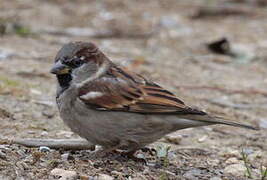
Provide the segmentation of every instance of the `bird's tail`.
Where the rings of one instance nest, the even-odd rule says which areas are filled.
[[[213,124],[221,124],[233,126],[238,127],[254,130],[260,130],[259,128],[251,126],[252,125],[247,125],[242,123],[234,122],[231,120],[221,117],[206,115],[196,115],[195,118],[191,116],[189,119],[199,121],[208,123]]]

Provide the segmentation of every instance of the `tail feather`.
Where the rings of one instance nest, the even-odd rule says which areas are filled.
[[[220,117],[211,117],[215,123],[217,122],[219,124],[223,124],[232,126],[244,128],[254,130],[260,130],[259,128],[251,126],[252,125],[249,125],[241,123],[230,121],[227,119]]]
[[[212,124],[221,124],[233,126],[238,127],[254,130],[260,130],[259,128],[244,124],[236,122],[234,122],[225,118],[215,116],[205,115],[198,115],[194,116],[190,116],[190,118],[188,118],[188,119],[200,121],[205,122]]]

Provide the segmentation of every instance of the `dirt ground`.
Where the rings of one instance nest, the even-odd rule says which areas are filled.
[[[78,179],[137,179],[196,179],[225,180],[264,179],[264,170],[267,166],[267,37],[267,6],[265,1],[225,0],[146,0],[124,0],[91,1],[81,0],[18,0],[10,1],[0,0],[0,179]],[[261,128],[260,132],[256,131],[219,125],[182,130],[172,134],[149,146],[155,148],[157,153],[152,155],[141,151],[139,155],[145,157],[146,163],[133,161],[117,154],[97,159],[89,158],[90,150],[72,151],[48,149],[45,153],[38,148],[29,148],[11,143],[10,140],[17,138],[77,138],[59,117],[55,102],[56,78],[49,73],[56,53],[63,44],[71,41],[93,41],[114,61],[157,82],[173,92],[189,105],[197,107],[211,113]],[[224,37],[229,41],[232,54],[217,54],[206,48],[207,44]],[[171,147],[168,154],[161,157],[161,151],[167,151],[167,146]],[[60,173],[55,172],[55,167]]]

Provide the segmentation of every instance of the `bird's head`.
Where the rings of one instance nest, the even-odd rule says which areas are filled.
[[[66,44],[60,49],[55,58],[55,63],[51,69],[50,72],[57,75],[71,74],[72,71],[78,68],[87,63],[90,63],[101,64],[103,59],[104,58],[98,57],[102,54],[97,47],[93,43],[79,42],[72,42],[67,44]]]
[[[96,45],[92,43],[82,42],[70,42],[72,43],[65,44],[58,52],[55,58],[55,62],[53,66],[50,71],[51,73],[56,75],[59,85],[59,91],[62,92],[68,88],[72,83],[80,83],[88,78],[93,77],[100,74],[99,72],[104,73],[108,66],[107,66],[110,62],[106,56],[100,51]]]

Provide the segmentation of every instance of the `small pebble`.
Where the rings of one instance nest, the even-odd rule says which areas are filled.
[[[51,118],[53,118],[55,114],[55,112],[50,110],[44,110],[43,112],[42,110],[42,115],[50,119]]]
[[[253,153],[254,152],[253,149],[249,148],[244,148],[243,151],[246,155],[249,155]]]
[[[150,170],[148,167],[143,167],[145,168],[143,172],[141,172],[145,175],[149,174]]]
[[[240,164],[233,164],[226,167],[225,166],[224,172],[225,174],[229,174],[237,176],[244,176],[245,171],[246,173],[246,168],[243,164],[239,163]]]
[[[9,145],[4,144],[0,144],[0,149],[9,150],[10,150]]]
[[[171,143],[176,144],[180,144],[182,140],[183,139],[181,135],[174,135],[176,136],[172,135],[167,135],[166,137],[165,135],[165,140]]]
[[[62,136],[68,138],[70,138],[74,133],[70,131],[66,131],[63,130],[59,131],[57,134],[56,132],[56,136]]]
[[[61,155],[61,159],[64,161],[68,161],[69,155],[69,153],[65,153]]]
[[[145,158],[144,154],[140,153],[136,154],[136,157],[140,159],[145,159]]]
[[[114,178],[113,177],[106,174],[100,174],[96,176],[95,175],[95,180],[114,180]]]
[[[46,131],[42,131],[41,134],[41,136],[47,136],[48,134],[48,132]]]
[[[74,160],[75,158],[69,153],[65,153],[61,155],[61,159],[64,161]]]
[[[51,175],[55,176],[59,176],[60,177],[59,180],[75,180],[79,177],[78,176],[77,172],[68,170],[60,169],[61,168],[56,168],[51,171]]]
[[[168,153],[168,159],[173,159],[177,158],[177,156],[175,152],[171,151],[169,152]]]
[[[259,126],[260,128],[264,128],[267,129],[267,119],[260,118],[259,121]]]
[[[116,171],[111,171],[111,174],[117,176],[123,176],[123,173]]]
[[[146,165],[151,167],[155,167],[156,165],[156,163],[148,162],[147,161]]]
[[[192,169],[188,171],[183,175],[185,178],[191,179],[195,179],[202,174],[202,171],[199,169]]]
[[[180,20],[175,16],[163,16],[160,18],[160,22],[161,26],[163,26],[165,28],[173,28],[181,26],[178,22]]]
[[[39,149],[40,152],[50,152],[51,151],[49,147],[45,146],[40,146]]]
[[[0,49],[0,60],[3,60],[15,55],[11,50],[7,49]]]
[[[220,177],[216,176],[211,178],[209,179],[211,180],[222,180]]]
[[[220,154],[225,157],[229,157],[227,158],[231,157],[235,157],[239,159],[242,158],[241,153],[241,151],[237,150],[228,150],[225,152],[221,152]]]
[[[42,92],[36,89],[31,88],[30,91],[32,94],[38,95],[42,95]]]
[[[26,132],[29,134],[35,134],[35,131],[30,130]]]
[[[24,150],[17,150],[17,154],[18,154],[22,157],[26,155]]]
[[[257,159],[260,159],[264,156],[262,151],[256,151],[248,155],[248,157],[249,161],[253,161]]]
[[[228,159],[224,162],[229,165],[231,164],[235,164],[240,163],[240,159],[239,161],[236,157],[232,157]]]
[[[209,136],[205,135],[201,137],[198,139],[198,143],[199,141],[200,143],[205,141],[208,137]]]

